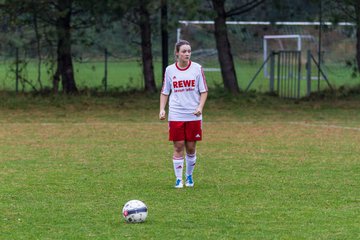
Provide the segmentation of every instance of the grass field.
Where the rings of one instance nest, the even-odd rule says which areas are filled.
[[[198,162],[194,174],[195,188],[173,189],[174,179],[171,159],[173,146],[167,140],[167,123],[158,121],[158,96],[139,94],[92,98],[84,96],[70,97],[44,97],[15,96],[1,94],[0,113],[0,213],[0,239],[345,239],[360,239],[360,217],[360,122],[359,99],[337,99],[318,101],[286,101],[264,96],[218,97],[210,95],[206,106],[204,122],[204,140],[198,144]],[[147,221],[142,224],[126,224],[121,215],[123,204],[131,199],[140,199],[147,204],[149,211]]]

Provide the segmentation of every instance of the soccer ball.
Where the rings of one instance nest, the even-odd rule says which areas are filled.
[[[123,216],[128,223],[137,223],[144,222],[146,219],[148,212],[147,207],[142,201],[138,200],[129,200],[124,206],[122,212]]]

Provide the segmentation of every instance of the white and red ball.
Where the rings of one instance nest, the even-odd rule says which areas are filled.
[[[142,201],[138,200],[131,200],[126,203],[125,204],[122,211],[123,216],[128,223],[137,223],[144,222],[146,219],[148,212],[147,206]]]

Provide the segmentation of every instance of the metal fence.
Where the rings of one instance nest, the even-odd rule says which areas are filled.
[[[315,84],[320,87],[320,81],[325,81],[328,88],[332,90],[333,88],[330,83],[327,76],[324,72],[321,67],[312,54],[310,50],[306,52],[306,62],[302,63],[302,51],[273,51],[263,63],[249,83],[245,91],[247,92],[262,70],[269,64],[269,92],[275,93],[282,98],[297,99],[308,96],[313,92],[320,91],[319,87],[315,88],[311,87]],[[314,69],[319,73],[314,77]]]

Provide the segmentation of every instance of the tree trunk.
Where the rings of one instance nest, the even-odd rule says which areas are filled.
[[[359,73],[360,71],[360,26],[357,26],[356,29],[356,34],[357,38],[356,43],[356,53],[357,69]]]
[[[63,88],[63,92],[67,94],[72,94],[78,92],[75,81],[74,76],[73,66],[71,54],[71,29],[70,25],[71,21],[71,16],[72,0],[58,0],[58,5],[60,14],[57,19],[57,25],[56,23],[58,40],[57,49],[57,57],[58,69],[60,73]]]
[[[150,15],[146,7],[146,1],[141,1],[140,6],[139,12],[140,16],[140,22],[141,40],[142,58],[143,70],[145,85],[145,91],[150,92],[152,93],[157,91],[155,82],[154,73],[153,62],[152,51],[151,38],[151,34]]]
[[[168,52],[168,28],[167,5],[167,0],[161,0],[161,30],[162,50],[162,75],[164,78],[165,71],[169,61],[167,60],[169,59]]]
[[[359,73],[360,71],[360,11],[360,0],[357,0],[355,4],[356,24],[356,38],[357,36],[356,45],[356,53],[357,69]]]
[[[239,94],[239,88],[238,84],[230,45],[227,32],[226,21],[226,14],[224,4],[225,0],[212,0],[214,9],[218,15],[215,18],[215,36],[218,53],[219,62],[220,62],[222,76],[225,89],[229,91],[233,94]]]

